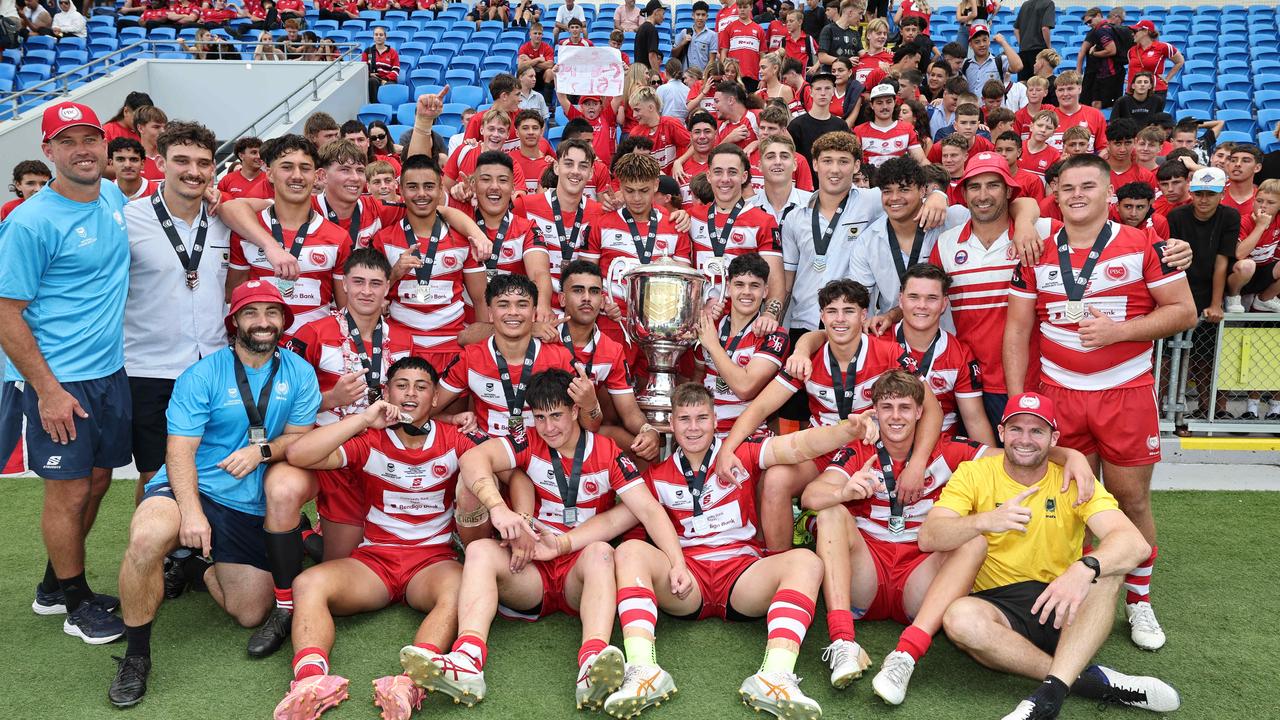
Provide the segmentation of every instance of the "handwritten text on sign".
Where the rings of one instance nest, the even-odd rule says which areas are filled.
[[[559,50],[556,91],[571,95],[595,95],[607,97],[622,95],[625,66],[618,50],[611,47],[595,47],[561,46]]]

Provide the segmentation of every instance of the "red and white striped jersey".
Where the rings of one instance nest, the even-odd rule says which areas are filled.
[[[704,386],[713,394],[716,419],[716,432],[718,437],[724,438],[752,399],[741,399],[726,385],[722,386],[717,381],[721,376],[713,361],[702,346],[697,346],[698,359],[705,364]],[[768,362],[780,369],[787,355],[790,338],[783,327],[762,338],[758,336],[748,328],[732,352],[728,353],[728,345],[732,343],[732,338],[723,346],[735,364],[745,368],[754,359],[760,359]],[[718,326],[722,337],[728,332],[731,316],[726,313]]]
[[[315,370],[321,393],[332,390],[343,375],[355,372],[365,373],[355,346],[349,335],[345,313],[340,311],[303,325],[286,344],[288,348],[305,359]],[[385,379],[387,368],[397,360],[413,353],[413,338],[405,328],[384,321],[380,376]],[[367,396],[361,396],[351,405],[318,411],[316,419],[317,426],[331,424],[346,416],[363,412],[369,405]],[[366,351],[371,352],[372,337],[362,337]]]
[[[717,132],[716,145],[727,141],[724,139],[739,127],[745,128],[747,132],[746,137],[733,143],[741,148],[745,149],[759,140],[759,111],[747,109],[738,121],[730,122],[726,118],[722,118]]]
[[[524,180],[523,185],[517,184],[514,189],[528,193],[532,193],[537,191],[544,171],[555,163],[555,156],[550,154],[541,154],[535,158],[528,158],[518,147],[508,151],[508,155],[513,159],[513,164],[519,167]]]
[[[985,445],[971,440],[944,436],[937,441],[925,471],[924,483],[919,500],[902,508],[903,527],[898,533],[890,529],[891,506],[887,492],[878,491],[869,499],[844,503],[855,519],[857,527],[865,534],[877,540],[896,543],[917,543],[919,528],[951,476],[961,463],[980,457],[988,449]],[[859,441],[846,446],[837,452],[827,470],[834,471],[847,478],[858,472],[868,460],[877,456],[875,446]],[[895,478],[900,477],[906,463],[894,459],[893,470]],[[872,463],[872,475],[883,482],[880,465],[877,461]]]
[[[614,506],[616,495],[643,485],[643,479],[637,467],[609,437],[579,429],[588,437],[575,502],[577,513],[577,526]],[[560,491],[547,444],[535,430],[529,430],[521,442],[509,436],[498,438],[513,466],[524,470],[533,482],[535,493],[535,517],[559,535],[573,529],[564,522],[565,503]],[[573,462],[573,448],[561,454],[561,466],[566,481],[570,478]]]
[[[944,415],[942,427],[943,432],[951,431],[957,421],[958,409],[957,398],[981,398],[983,393],[980,366],[968,346],[951,333],[941,330],[932,361],[923,379],[938,400]],[[909,352],[914,366],[902,368],[919,376],[923,359],[927,349],[917,350],[902,342],[898,347],[903,351]],[[902,323],[894,326],[894,340]]]
[[[900,120],[893,123],[887,128],[881,127],[870,121],[859,124],[853,130],[853,134],[859,138],[865,162],[877,167],[892,158],[907,156],[911,148],[921,148],[921,142],[913,126],[909,123]]]
[[[474,173],[478,159],[484,152],[482,145],[472,145],[464,143],[457,148],[448,158],[442,171],[450,180],[461,181],[463,175],[468,176]],[[525,186],[526,178],[519,163],[514,163],[513,176],[514,187],[518,189]]]
[[[705,561],[715,561],[744,556],[761,556],[761,546],[757,538],[758,513],[755,498],[755,486],[764,469],[763,452],[769,439],[749,438],[734,451],[750,475],[739,486],[715,476],[715,456],[721,448],[721,442],[715,439],[708,451],[712,456],[700,501],[703,527],[694,527],[693,498],[679,463],[684,453],[678,449],[669,458],[644,472],[645,482],[663,507],[676,530],[681,547],[692,558]]]
[[[635,223],[640,236],[634,239],[621,210],[609,213],[599,213],[591,224],[581,258],[598,263],[607,282],[613,261],[620,259],[638,261],[636,245],[646,243],[650,231],[648,218],[636,218]],[[677,231],[665,212],[658,208],[653,208],[657,215],[658,226],[652,256],[668,255],[676,259],[687,260],[691,257],[691,242],[688,234]],[[621,286],[611,285],[606,289],[625,314],[627,310],[626,301]]]
[[[639,122],[629,130],[631,135],[645,137],[651,140],[654,144],[651,154],[661,167],[661,173],[670,175],[675,160],[686,152],[690,141],[690,133],[683,123],[673,117],[661,116],[657,127],[652,128]]]
[[[1048,144],[1061,152],[1063,145],[1063,135],[1068,128],[1074,126],[1080,126],[1085,128],[1092,134],[1088,152],[1093,153],[1098,152],[1106,147],[1106,119],[1098,109],[1087,105],[1082,105],[1073,113],[1068,115],[1059,107],[1052,108],[1059,119],[1059,125],[1049,139]]]
[[[473,259],[468,239],[450,227],[438,244],[430,279],[426,286],[425,300],[419,300],[418,291],[419,283],[416,273],[410,272],[398,280],[391,296],[390,315],[392,322],[404,326],[412,335],[416,349],[433,352],[459,352],[457,338],[464,328],[463,273],[482,273],[485,269]],[[381,229],[373,238],[373,247],[386,255],[393,267],[402,253],[411,251],[406,238],[406,221]],[[415,235],[420,253],[426,252],[430,239]]]
[[[525,215],[534,226],[541,241],[540,245],[529,248],[526,252],[546,252],[548,256],[553,289],[552,307],[559,308],[559,301],[561,270],[565,263],[562,249],[572,236],[577,209],[570,207],[561,207],[561,220],[564,230],[564,237],[560,235],[552,208],[555,190],[551,189],[541,193],[526,195],[516,198],[514,205],[514,212]],[[573,260],[585,245],[588,230],[593,218],[602,211],[599,202],[588,198],[584,195],[580,200],[583,210],[582,220],[569,258]]]
[[[1280,216],[1276,216],[1264,231],[1250,254],[1249,259],[1260,265],[1270,263],[1275,260],[1277,247],[1280,246]],[[1244,239],[1257,228],[1252,214],[1246,216],[1242,215],[1240,222],[1240,239]]]
[[[454,501],[460,455],[485,440],[478,434],[463,434],[455,426],[432,421],[423,446],[418,449],[406,448],[392,429],[368,430],[342,443],[339,450],[348,481],[361,486],[369,507],[365,520],[363,545],[416,546],[449,545],[454,525]]]
[[[360,229],[358,235],[358,244],[361,248],[369,246],[373,237],[383,226],[382,217],[385,211],[385,206],[378,200],[369,195],[361,195],[356,202],[360,213]],[[324,217],[328,218],[329,207],[325,195],[321,193],[312,197],[313,208]],[[340,218],[335,222],[350,238],[350,228],[353,215],[346,218]]]
[[[740,73],[743,78],[759,79],[761,54],[765,51],[767,40],[764,28],[754,22],[742,22],[739,18],[719,30],[719,46],[722,56],[736,60],[739,65]]]
[[[1079,324],[1065,318],[1066,300],[1055,239],[1061,223],[1042,220],[1036,224],[1045,243],[1044,251],[1033,268],[1015,267],[1009,290],[1011,294],[1035,301],[1039,330],[1042,380],[1069,389],[1091,391],[1153,385],[1152,364],[1153,343],[1149,341],[1119,342],[1102,348],[1084,348],[1079,337]],[[1174,282],[1185,282],[1185,273],[1163,265],[1156,243],[1161,242],[1152,230],[1142,230],[1109,221],[1111,235],[1098,260],[1084,293],[1085,318],[1091,310],[1097,310],[1115,322],[1123,322],[1147,315],[1157,307],[1150,290]],[[1071,266],[1077,273],[1087,259],[1089,248],[1071,250]]]
[[[781,258],[780,228],[773,216],[763,209],[746,205],[735,219],[722,255],[728,262],[738,256],[754,252],[766,256],[774,256]],[[689,234],[693,253],[689,258],[698,269],[703,270],[707,263],[716,256],[710,237],[708,218],[712,205],[694,204],[687,208],[691,223]],[[716,215],[717,232],[723,234],[730,213],[717,210]]]
[[[499,244],[498,233],[502,220],[492,226],[480,221],[477,209],[474,205],[457,201],[450,197],[449,206],[467,213],[482,227],[488,239],[493,243],[494,251],[498,253],[497,272],[509,274],[528,275],[523,259],[525,253],[542,246],[536,228],[523,213],[510,209],[504,219],[509,223],[503,241]]]
[[[808,160],[803,155],[795,154],[796,168],[792,178],[796,188],[807,191],[815,190],[811,167]],[[757,193],[762,193],[764,189],[764,177],[759,154],[758,150],[750,155],[750,167],[751,185]]]
[[[469,391],[475,400],[472,405],[479,429],[492,437],[507,435],[510,412],[496,358],[495,340],[491,337],[485,341],[463,348],[458,360],[450,365],[440,380],[440,387],[460,395]],[[535,357],[531,370],[531,374],[554,368],[574,372],[569,352],[559,343],[545,343],[533,337],[530,341],[535,344]],[[507,362],[513,388],[521,382],[523,370],[522,362]],[[527,428],[533,428],[533,418],[526,402],[522,414]]]
[[[605,334],[596,326],[592,339],[583,347],[566,348],[571,354],[574,361],[582,363],[588,367],[588,375],[597,387],[603,385],[611,395],[634,393],[634,382],[626,362],[629,352],[624,345]]]
[[[709,162],[699,162],[692,156],[682,164],[686,175],[685,181],[681,183],[681,188],[682,202],[686,204],[697,202],[695,197],[694,197],[690,188],[690,181],[699,174],[706,173],[709,169]]]
[[[899,368],[898,357],[902,354],[896,343],[863,334],[856,353],[856,374],[854,382],[851,413],[858,413],[872,407],[872,386],[882,373]],[[808,394],[811,427],[836,425],[841,419],[837,405],[828,353],[829,343],[824,343],[811,358],[812,368],[809,380],[802,382]],[[784,370],[773,379],[794,393],[800,389],[801,382]],[[844,381],[848,383],[849,379],[845,374],[846,368],[840,368]]]
[[[233,232],[229,260],[230,268],[249,271],[249,280],[266,279],[279,288],[284,299],[294,313],[294,322],[286,331],[282,340],[286,340],[304,324],[324,317],[330,312],[336,284],[343,280],[343,267],[350,252],[350,240],[342,229],[330,222],[322,214],[314,213],[311,219],[304,242],[297,257],[301,275],[293,282],[277,279],[264,251]],[[290,247],[296,235],[294,231],[281,227],[285,249]],[[270,231],[269,209],[259,213],[258,220],[264,230]]]

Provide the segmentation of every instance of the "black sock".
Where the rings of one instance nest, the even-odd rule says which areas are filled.
[[[1084,670],[1071,686],[1071,693],[1088,699],[1101,700],[1109,688],[1102,673],[1093,664]]]
[[[152,621],[139,626],[126,626],[126,640],[127,644],[125,657],[150,657],[150,642],[152,626]]]
[[[59,578],[58,582],[64,594],[65,607],[68,613],[74,612],[81,604],[92,599],[93,595],[88,587],[84,571],[71,578]]]
[[[274,586],[279,589],[289,589],[294,579],[301,571],[304,551],[301,533],[302,526],[300,522],[294,529],[282,533],[266,531],[266,550],[268,563],[273,579]]]
[[[188,583],[201,587],[204,586],[204,576],[206,572],[211,565],[207,560],[200,556],[198,551],[194,551],[184,558],[179,560],[183,575]]]
[[[52,565],[51,561],[47,561],[44,577],[39,587],[43,592],[50,593],[58,591],[60,587],[57,577]]]
[[[1055,710],[1060,709],[1069,689],[1067,685],[1057,677],[1050,675],[1042,683],[1031,697],[1041,707],[1051,708]]]

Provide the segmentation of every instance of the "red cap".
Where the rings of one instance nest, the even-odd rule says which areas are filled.
[[[599,102],[603,104],[604,100],[601,96],[590,95],[580,97],[579,104],[584,103],[589,100],[593,100]]]
[[[72,102],[62,102],[47,108],[43,113],[42,126],[43,141],[47,142],[64,130],[71,127],[80,126],[92,127],[100,132],[104,132],[98,118],[92,109],[84,105]]]
[[[1015,186],[1013,178],[1009,171],[1008,164],[1004,157],[996,152],[979,152],[967,160],[964,172],[960,180],[961,184],[972,178],[985,173],[996,173],[1011,187]]]
[[[1153,36],[1158,35],[1158,31],[1151,20],[1144,19],[1129,28],[1135,32],[1139,30],[1144,30]]]
[[[977,33],[985,33],[990,34],[988,26],[983,23],[973,23],[970,27],[968,35],[972,39]]]
[[[285,321],[283,330],[287,331],[292,325],[294,318],[292,309],[285,301],[279,289],[269,281],[263,280],[249,280],[238,286],[233,290],[230,309],[224,320],[224,324],[229,334],[236,332],[233,320],[235,314],[249,304],[260,302],[269,302],[281,305]]]
[[[1025,392],[1025,393],[1009,398],[1001,420],[1002,425],[1015,415],[1022,414],[1033,415],[1045,421],[1052,429],[1057,429],[1054,407],[1052,399],[1034,392]]]

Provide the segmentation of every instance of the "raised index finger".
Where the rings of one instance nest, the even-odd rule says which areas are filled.
[[[1021,505],[1032,495],[1038,491],[1038,486],[1031,486],[1026,489],[1013,498],[1009,503],[1013,505]]]

